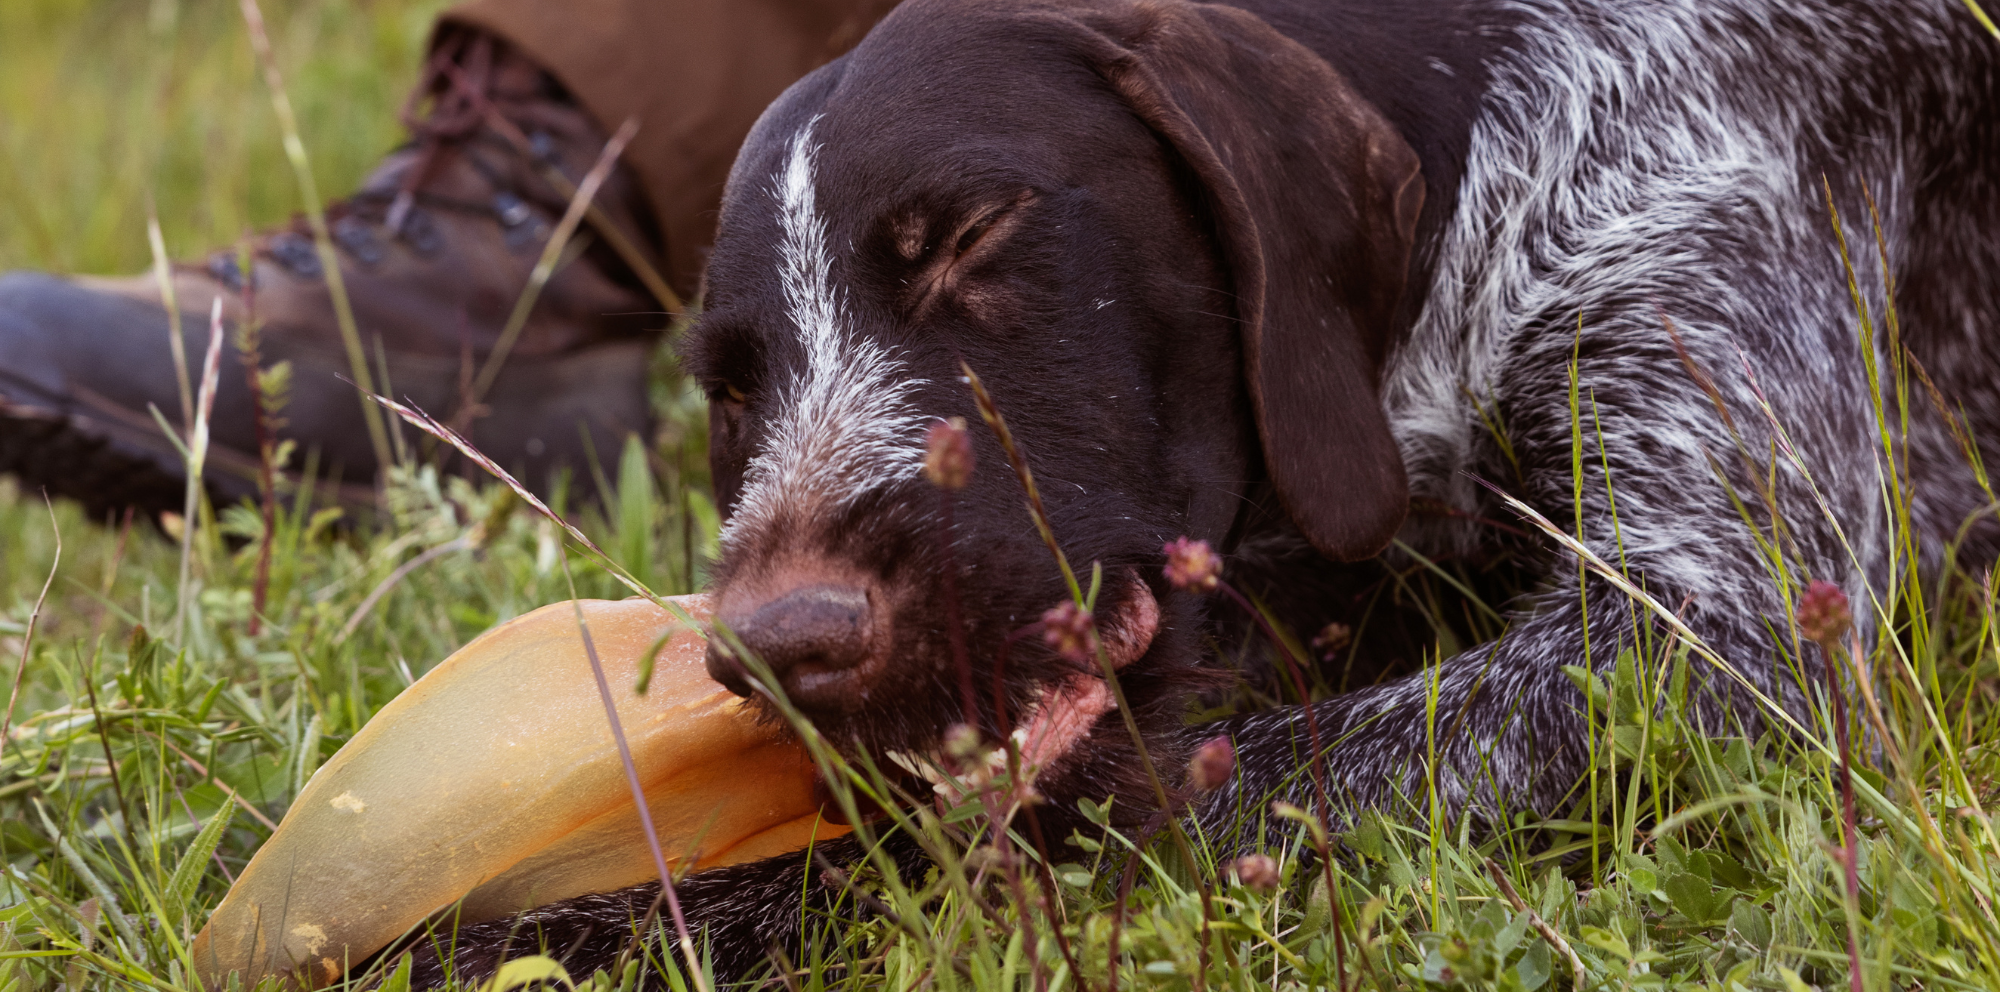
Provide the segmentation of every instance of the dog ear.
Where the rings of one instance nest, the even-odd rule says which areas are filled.
[[[1388,121],[1324,60],[1246,11],[1214,4],[1153,0],[1083,16],[1098,70],[1135,113],[1177,152],[1202,185],[1237,299],[1247,383],[1269,476],[1286,510],[1318,551],[1339,561],[1376,555],[1392,539],[1408,508],[1408,480],[1377,395],[1379,367],[1393,331],[1424,193],[1417,155]]]

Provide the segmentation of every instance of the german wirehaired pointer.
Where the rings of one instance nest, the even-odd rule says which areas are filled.
[[[1805,714],[1813,675],[1780,660],[1780,569],[1841,584],[1865,615],[1893,552],[1883,483],[1891,461],[1907,467],[1924,554],[1934,555],[1987,500],[1941,409],[1961,411],[1973,436],[2000,436],[2000,190],[2000,51],[1958,0],[1231,0],[910,0],[845,57],[801,80],[762,116],[729,178],[702,318],[684,358],[711,398],[712,469],[728,517],[715,584],[717,610],[826,735],[857,750],[928,754],[966,714],[947,633],[938,493],[921,473],[926,429],[943,416],[979,420],[959,362],[978,372],[1027,455],[1067,558],[1107,569],[1097,615],[1156,763],[1179,770],[1192,743],[1226,731],[1239,748],[1238,776],[1195,811],[1212,824],[1307,792],[1304,708],[1282,708],[1184,730],[1187,697],[1219,662],[1204,653],[1220,612],[1162,579],[1162,544],[1184,534],[1213,542],[1240,581],[1282,597],[1382,553],[1395,537],[1429,558],[1488,550],[1518,515],[1494,491],[1517,497],[1628,573],[1767,694]],[[1436,785],[1454,810],[1562,812],[1585,763],[1586,715],[1564,665],[1608,667],[1636,635],[1630,600],[1565,554],[1541,550],[1539,579],[1504,636],[1410,675],[1313,704],[1339,795],[1351,810]],[[1069,595],[991,431],[974,426],[978,470],[957,499],[949,560],[986,728],[1001,642]],[[1014,644],[1003,674],[1007,713],[1094,716],[1049,753],[1044,824],[1062,838],[1078,798],[1111,795],[1131,821],[1157,806],[1100,686],[1030,638]],[[725,972],[752,970],[799,929],[802,855],[691,876],[680,891]],[[477,972],[523,924],[585,974],[618,952],[652,888],[568,902],[458,934],[458,965]],[[1866,351],[1886,370],[1893,342],[1907,348],[1941,397],[1877,421]],[[1763,726],[1743,684],[1697,664],[1699,717],[1719,734]],[[742,665],[712,646],[711,671],[741,689]],[[1446,732],[1427,765],[1426,693]],[[1970,551],[1991,560],[1995,528],[1979,524]],[[1882,323],[1892,287],[1900,341]]]

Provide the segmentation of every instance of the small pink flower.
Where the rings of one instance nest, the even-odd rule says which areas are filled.
[[[1328,659],[1348,646],[1352,640],[1353,631],[1349,625],[1338,622],[1330,622],[1311,640],[1311,646],[1318,651],[1323,659]]]
[[[1198,747],[1189,763],[1188,778],[1193,788],[1202,793],[1212,792],[1227,782],[1233,773],[1236,761],[1232,743],[1227,736],[1217,736]]]
[[[1240,884],[1255,891],[1268,892],[1275,890],[1281,881],[1280,863],[1268,855],[1259,853],[1241,856],[1228,863],[1227,871],[1234,876]]]
[[[952,417],[932,423],[927,436],[927,448],[923,469],[926,476],[932,483],[946,490],[962,490],[968,483],[975,464],[973,450],[965,419],[961,417]]]
[[[944,750],[946,754],[963,761],[977,755],[981,747],[981,737],[976,727],[963,723],[952,725],[947,731],[944,740]]]
[[[1852,625],[1852,615],[1848,598],[1838,585],[1822,580],[1813,580],[1796,608],[1796,617],[1801,633],[1808,639],[1831,649]]]
[[[1097,643],[1092,612],[1076,606],[1073,602],[1065,601],[1046,611],[1042,616],[1045,643],[1060,656],[1076,665],[1089,665],[1095,660]]]
[[[1192,540],[1183,536],[1163,546],[1163,550],[1168,559],[1164,570],[1169,583],[1178,589],[1204,593],[1215,589],[1219,581],[1222,566],[1219,558],[1205,540]]]

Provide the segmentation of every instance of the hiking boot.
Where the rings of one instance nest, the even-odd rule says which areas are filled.
[[[441,36],[410,104],[430,103],[423,119],[405,111],[414,139],[385,158],[354,195],[327,208],[328,231],[374,390],[412,403],[462,430],[482,451],[538,489],[562,466],[582,467],[592,451],[613,458],[627,433],[648,431],[647,372],[652,346],[678,302],[656,273],[657,241],[640,191],[622,166],[612,169],[520,327],[507,334],[509,320],[574,193],[605,148],[606,135],[550,75],[491,35],[458,27]],[[15,272],[0,276],[0,471],[18,474],[28,486],[76,498],[95,514],[127,506],[178,510],[185,486],[182,457],[158,424],[162,417],[184,435],[182,386],[170,351],[170,318],[153,276],[116,279]],[[198,391],[215,300],[226,324],[204,481],[215,499],[230,501],[255,492],[261,429],[296,442],[295,469],[316,457],[317,478],[366,490],[378,476],[383,441],[365,417],[348,340],[339,328],[325,263],[303,219],[255,238],[242,253],[231,248],[171,270],[189,378]],[[249,318],[258,326],[257,363],[290,362],[288,399],[261,422],[236,331]]]

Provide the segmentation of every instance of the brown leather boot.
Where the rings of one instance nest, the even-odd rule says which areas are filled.
[[[589,448],[610,459],[627,433],[648,431],[647,368],[651,349],[677,301],[655,273],[656,240],[642,195],[621,165],[611,173],[483,393],[476,387],[573,192],[605,147],[606,134],[550,76],[494,36],[460,28],[442,37],[410,102],[431,108],[421,120],[409,115],[414,141],[390,154],[353,196],[328,207],[329,230],[375,388],[462,426],[480,449],[539,489],[559,466],[582,466]],[[177,509],[184,486],[183,462],[149,410],[154,407],[179,429],[182,403],[160,288],[152,276],[112,279],[16,272],[0,276],[0,469],[101,512],[124,506]],[[230,330],[211,427],[213,442],[204,481],[216,498],[231,500],[255,491],[259,426],[234,328],[252,312],[261,327],[261,363],[290,362],[291,386],[278,433],[317,455],[320,478],[366,487],[381,469],[335,312],[326,273],[308,226],[301,220],[255,239],[247,280],[233,248],[172,272],[189,371],[198,383],[212,301],[219,299]]]

